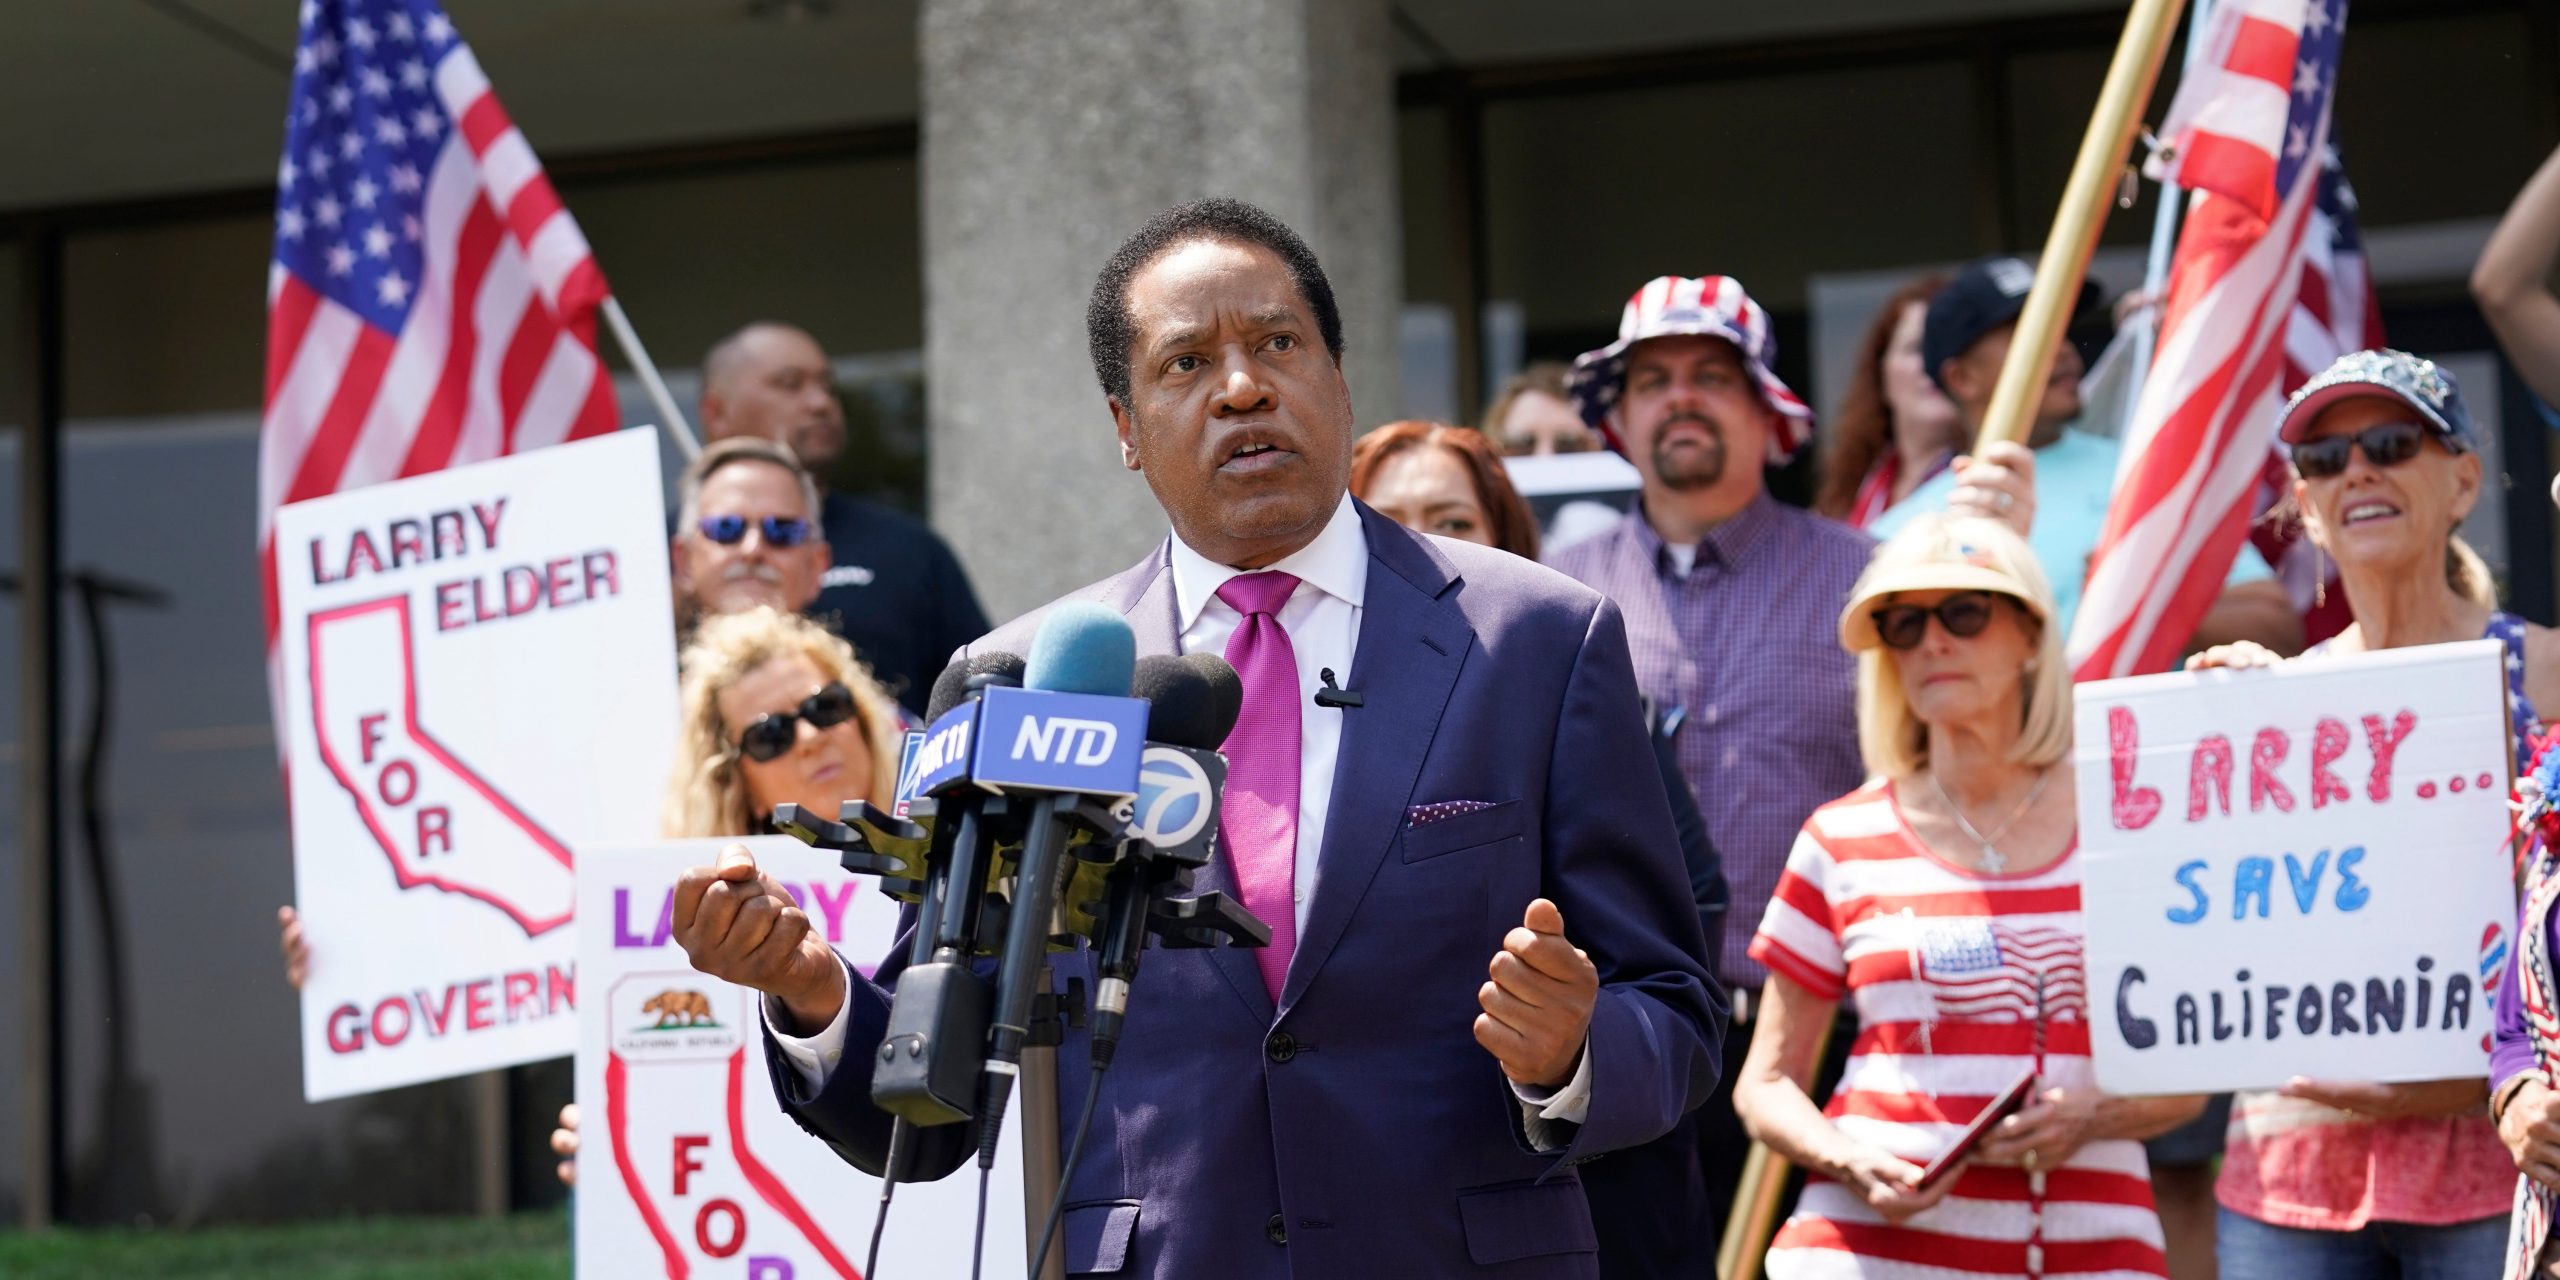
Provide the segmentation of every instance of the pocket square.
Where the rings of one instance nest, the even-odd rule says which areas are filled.
[[[1471,800],[1441,802],[1413,807],[1408,810],[1407,821],[1409,827],[1420,827],[1453,817],[1487,810],[1496,807],[1492,802]]]

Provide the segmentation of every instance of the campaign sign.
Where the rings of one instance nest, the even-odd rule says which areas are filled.
[[[980,707],[971,772],[976,782],[987,789],[1076,792],[1136,796],[1149,707],[1139,699],[997,687],[985,690]]]
[[[648,431],[626,431],[285,506],[273,528],[296,901],[312,956],[301,1016],[306,1097],[317,1100],[564,1055],[575,1045],[572,851],[598,840],[628,842],[656,834],[677,720],[669,580],[656,442]]]
[[[2514,921],[2506,803],[2513,763],[2502,645],[2483,640],[2295,662],[2269,669],[2172,674],[2081,684],[2076,691],[2078,818],[2097,1080],[2112,1094],[2178,1094],[2275,1087],[2294,1076],[2391,1082],[2483,1075],[2493,1011]]]
[[[576,1085],[581,1127],[574,1231],[577,1276],[602,1278],[727,1276],[747,1280],[858,1280],[877,1210],[880,1183],[848,1165],[784,1114],[772,1088],[758,994],[694,971],[672,936],[672,888],[685,867],[710,864],[727,844],[743,842],[804,910],[815,933],[866,972],[893,946],[899,907],[871,882],[842,871],[832,856],[784,836],[744,840],[695,840],[581,849],[579,969],[590,994],[579,1015]],[[966,1169],[950,1178],[898,1188],[881,1255],[881,1274],[951,1276],[964,1263],[975,1226],[977,1179]],[[989,1260],[1023,1259],[1025,1238],[1018,1106],[1002,1140],[987,1216]]]

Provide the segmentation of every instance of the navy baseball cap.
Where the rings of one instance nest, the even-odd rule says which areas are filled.
[[[2479,441],[2455,380],[2433,362],[2402,351],[2386,348],[2347,353],[2303,385],[2288,401],[2277,434],[2287,445],[2298,443],[2324,408],[2341,400],[2366,395],[2377,395],[2400,401],[2416,412],[2424,425],[2459,452],[2473,451]]]
[[[2034,280],[2034,265],[2016,256],[1994,256],[1968,263],[1929,301],[1920,352],[1929,378],[1943,391],[1942,365],[1962,354],[1989,331],[2014,321],[2021,313]],[[2074,318],[2096,306],[2100,295],[2096,282],[2084,279],[2072,313]]]

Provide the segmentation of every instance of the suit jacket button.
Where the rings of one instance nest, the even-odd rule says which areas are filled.
[[[1267,1220],[1265,1229],[1267,1240],[1276,1245],[1287,1245],[1288,1237],[1283,1216],[1275,1214]]]
[[[1297,1055],[1298,1047],[1293,1036],[1286,1032],[1274,1032],[1266,1039],[1266,1056],[1275,1063],[1287,1063]]]

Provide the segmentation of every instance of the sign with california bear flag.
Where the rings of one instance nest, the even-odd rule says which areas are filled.
[[[866,974],[894,943],[899,906],[871,880],[842,871],[833,855],[783,836],[738,840],[706,839],[580,850],[578,967],[585,990],[575,1077],[581,1124],[575,1227],[577,1275],[583,1280],[732,1276],[745,1280],[859,1280],[877,1212],[881,1183],[847,1164],[783,1113],[768,1073],[759,994],[694,971],[673,936],[672,889],[685,868],[711,864],[728,844],[745,844],[762,871],[783,882],[820,936]],[[939,1181],[898,1187],[880,1255],[879,1272],[893,1277],[964,1274],[976,1223],[978,1181],[971,1167]],[[1024,1259],[1023,1175],[1018,1132],[1026,1108],[1017,1106],[1003,1135],[986,1215],[989,1274],[1007,1274]]]
[[[294,852],[295,899],[312,957],[301,1000],[305,1096],[316,1100],[567,1055],[576,1043],[573,913],[576,854],[589,843],[645,840],[657,834],[678,719],[669,567],[655,435],[629,430],[292,504],[276,515],[280,678]]]
[[[2475,1077],[2485,1073],[2495,997],[2504,976],[2515,916],[2507,807],[2513,758],[2504,648],[2493,640],[2298,661],[2263,670],[2217,670],[2085,683],[2076,686],[2077,784],[2092,1053],[2101,1087],[2121,1095],[2201,1093],[2277,1087],[2291,1077],[2389,1082]]]

